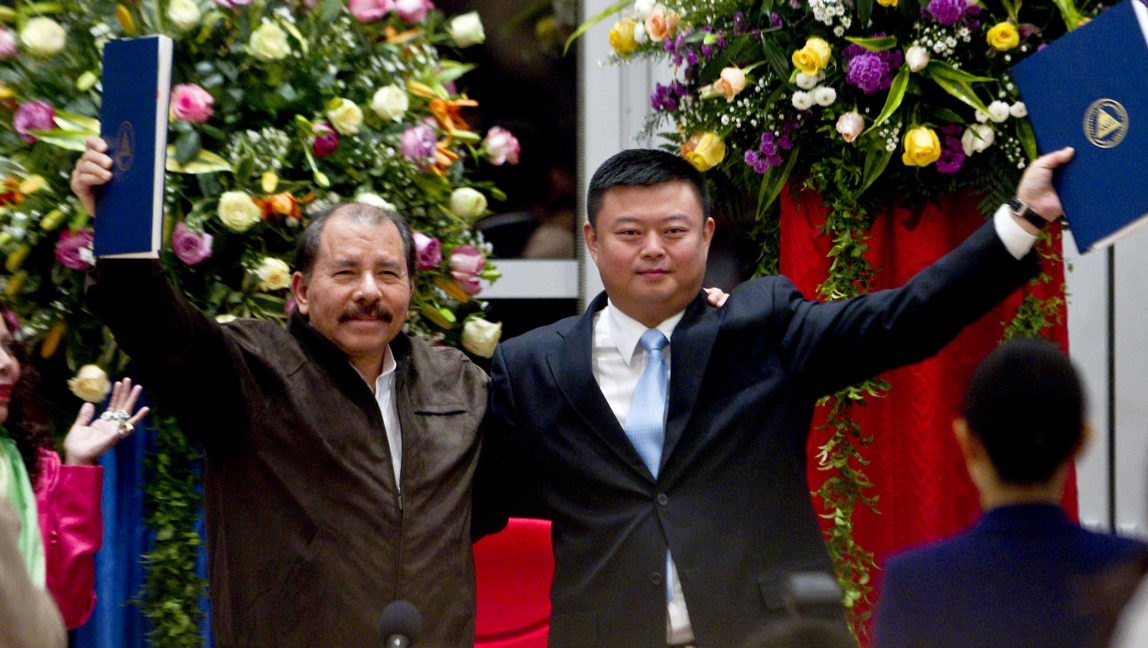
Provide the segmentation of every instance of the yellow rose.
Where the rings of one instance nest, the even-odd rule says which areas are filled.
[[[241,191],[228,191],[221,196],[218,204],[217,213],[220,219],[227,228],[238,233],[244,232],[261,219],[263,214],[262,209],[245,193]]]
[[[290,286],[292,274],[288,265],[283,261],[277,258],[271,257],[264,257],[256,270],[256,273],[260,280],[259,290],[271,291],[284,289]]]
[[[902,158],[903,163],[908,166],[926,166],[938,160],[942,150],[936,133],[930,128],[921,126],[911,129],[906,133],[904,143],[904,150]]]
[[[255,57],[263,61],[271,61],[283,59],[290,51],[286,36],[283,30],[274,22],[265,22],[252,33],[248,45],[249,52]]]
[[[803,48],[794,52],[792,59],[793,64],[804,74],[808,76],[813,76],[826,67],[831,59],[831,46],[822,38],[810,37]]]
[[[995,49],[999,51],[1005,51],[1013,48],[1018,45],[1020,40],[1018,30],[1013,24],[1007,22],[1003,22],[995,25],[987,31],[986,42]]]
[[[890,7],[894,7],[898,6],[898,0],[877,0],[877,3],[882,6]]]
[[[726,150],[725,144],[719,136],[712,132],[700,132],[693,135],[681,148],[682,157],[692,164],[697,169],[702,172],[709,170],[721,162],[724,158]]]
[[[112,388],[107,375],[99,366],[92,364],[82,366],[75,376],[67,381],[68,386],[73,394],[85,401],[95,403],[102,402]]]
[[[358,133],[363,120],[362,110],[353,102],[346,99],[338,99],[336,105],[328,110],[326,114],[331,124],[340,135],[353,135]]]
[[[619,21],[611,28],[608,37],[609,42],[612,48],[620,55],[627,55],[638,47],[634,35],[635,21]]]
[[[66,32],[60,24],[50,18],[42,17],[36,17],[29,20],[20,33],[20,39],[24,46],[35,55],[46,58],[58,53],[64,48],[66,41]]]
[[[480,357],[491,358],[501,335],[502,324],[490,322],[480,317],[472,317],[467,319],[462,332],[462,344],[465,349]]]

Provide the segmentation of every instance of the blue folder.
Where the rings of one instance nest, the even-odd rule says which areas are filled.
[[[150,36],[141,38],[114,40],[107,43],[104,49],[100,119],[102,137],[107,141],[113,162],[113,179],[97,193],[94,249],[95,256],[158,257],[163,229],[164,176],[171,74],[172,40],[165,36]]]
[[[1070,146],[1075,148],[1075,159],[1057,171],[1054,182],[1078,249],[1084,252],[1106,247],[1133,230],[1148,224],[1148,184],[1145,180],[1145,157],[1148,145],[1148,7],[1137,0],[1124,0],[1014,66],[1011,70],[1024,101],[1042,153]]]

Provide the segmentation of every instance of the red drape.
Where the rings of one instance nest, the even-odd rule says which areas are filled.
[[[865,434],[874,441],[861,451],[872,462],[866,470],[874,485],[868,492],[877,498],[878,515],[858,507],[854,520],[854,537],[864,549],[873,553],[879,567],[893,553],[956,533],[970,526],[981,513],[978,499],[951,433],[951,421],[958,417],[964,387],[977,362],[1002,339],[1003,323],[1009,321],[1020,304],[1023,292],[1019,291],[959,335],[936,356],[921,363],[883,374],[893,389],[884,399],[870,399],[867,407],[855,409]],[[877,270],[875,290],[898,286],[957,245],[985,222],[970,196],[950,196],[937,203],[916,208],[890,207],[876,217],[871,233],[869,260]],[[780,270],[808,297],[813,298],[828,269],[829,238],[818,234],[826,212],[818,195],[807,191],[793,197],[787,189],[781,194]],[[810,489],[816,490],[826,474],[817,470],[816,449],[827,439],[827,432],[814,430],[808,445]],[[1039,297],[1063,296],[1063,264],[1044,261],[1045,269],[1054,279],[1036,289]],[[1067,329],[1064,320],[1045,334],[1067,350]],[[1071,478],[1064,506],[1073,518],[1077,517],[1075,479]],[[874,573],[874,604],[879,598],[881,573]],[[1060,250],[1060,232],[1057,228],[1052,243]],[[824,422],[824,412],[818,412],[814,425]]]

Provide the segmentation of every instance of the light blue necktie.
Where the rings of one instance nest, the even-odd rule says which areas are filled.
[[[624,431],[654,477],[658,475],[664,441],[664,423],[666,407],[667,373],[662,349],[668,342],[665,336],[657,329],[648,329],[640,338],[639,344],[647,350],[647,364],[637,383],[626,420]]]
[[[654,477],[658,476],[665,435],[664,429],[667,391],[667,372],[662,349],[669,342],[658,329],[648,329],[640,338],[639,344],[647,350],[647,364],[637,383],[624,430],[633,445]],[[673,585],[670,578],[672,559],[667,549],[666,564],[666,589],[667,603],[673,598]]]

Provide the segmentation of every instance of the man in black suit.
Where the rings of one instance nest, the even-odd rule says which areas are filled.
[[[555,560],[550,645],[643,648],[685,645],[718,648],[739,645],[755,629],[784,615],[782,589],[791,572],[833,569],[807,492],[805,444],[816,399],[879,372],[929,357],[967,325],[1037,273],[1034,223],[1022,217],[1027,208],[1052,220],[1062,211],[1051,185],[1052,168],[1071,158],[1069,149],[1040,158],[1027,170],[1016,192],[1023,205],[1003,206],[994,219],[958,248],[900,288],[833,303],[808,302],[783,276],[749,281],[735,289],[721,309],[710,307],[700,287],[714,225],[702,176],[681,158],[656,150],[628,150],[603,163],[590,182],[584,239],[607,289],[581,314],[503,343],[495,352],[484,455],[476,490],[476,509],[489,497],[509,513],[552,519]]]

